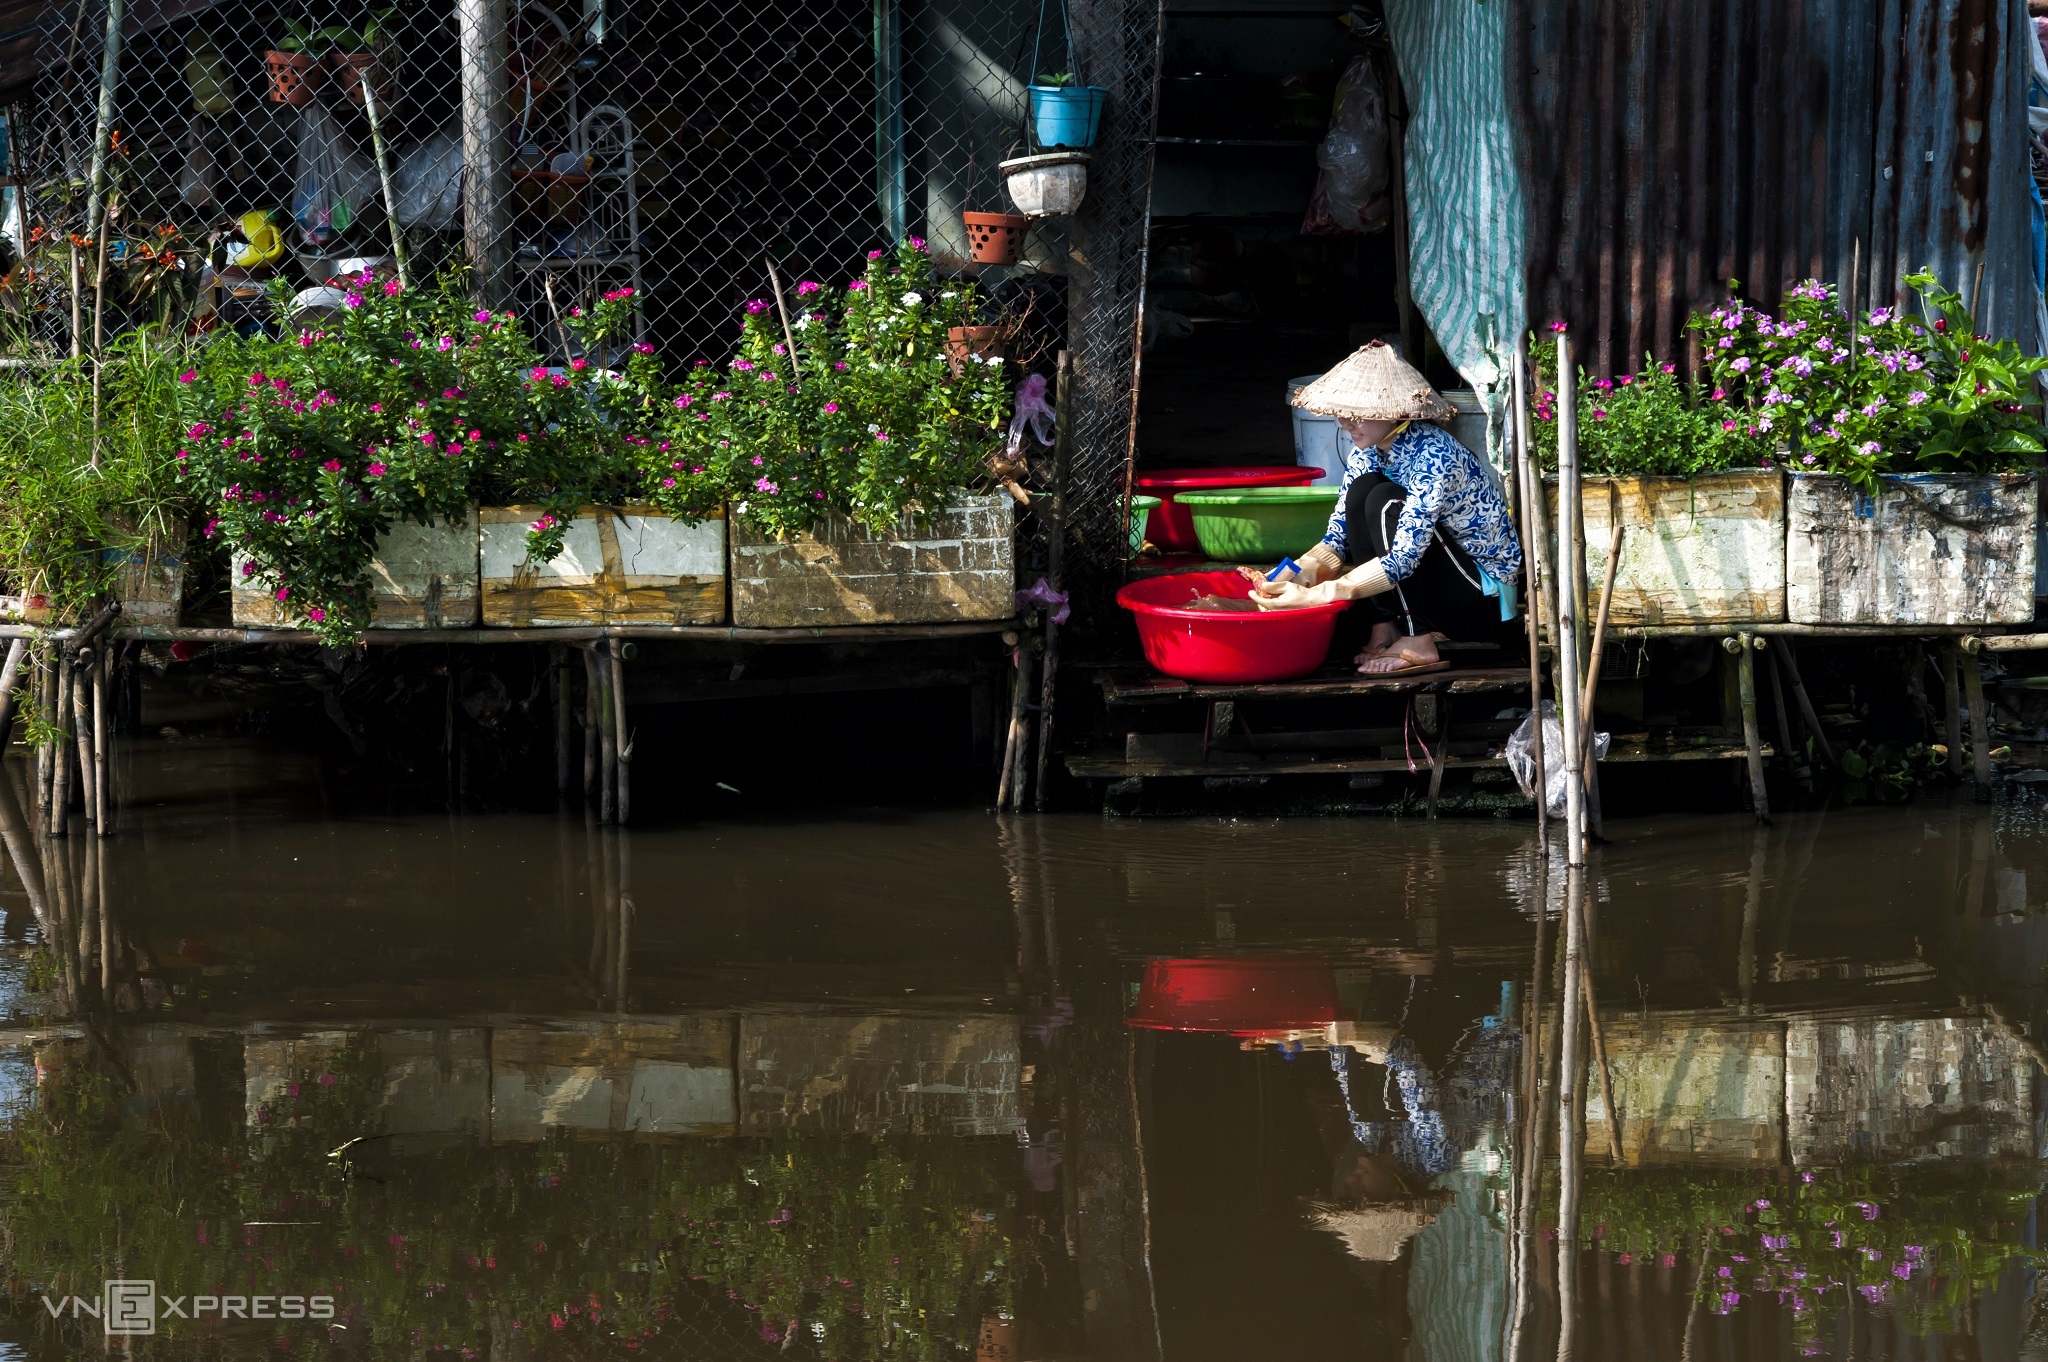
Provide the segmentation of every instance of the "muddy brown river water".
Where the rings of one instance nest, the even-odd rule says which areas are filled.
[[[232,742],[191,741],[135,756],[127,821],[115,839],[40,841],[6,793],[0,1140],[0,1358],[969,1359],[1396,1359],[1488,1362],[1508,1356],[1511,1210],[1526,1141],[1522,1069],[1538,913],[1562,902],[1524,823],[1372,820],[1142,821],[891,811],[611,832],[570,816],[392,816],[330,804],[313,765]],[[2044,1118],[2038,1040],[2048,1026],[2048,811],[2027,786],[1982,805],[1964,797],[1786,815],[1766,830],[1737,817],[1613,819],[1587,883],[1597,922],[1593,969],[1617,1124],[1590,1087],[1578,1306],[1584,1359],[2048,1359],[2048,1320],[2036,1325]],[[1537,1252],[1524,1358],[1552,1355],[1557,1247]],[[1150,1029],[1144,1019],[1251,1033]]]

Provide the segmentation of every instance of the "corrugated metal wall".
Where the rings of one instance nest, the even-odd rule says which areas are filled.
[[[1967,295],[1976,289],[1989,327],[2039,345],[2039,302],[2028,262],[2024,94],[2027,66],[2024,0],[1528,0],[1511,28],[1511,95],[1520,114],[1531,322],[1570,321],[1589,368],[1609,373],[1685,352],[1684,322],[1692,308],[1719,303],[1732,276],[1753,300],[1774,305],[1784,286],[1810,276],[1843,283],[1859,259],[1862,305],[1891,301],[1897,275],[1926,263]]]

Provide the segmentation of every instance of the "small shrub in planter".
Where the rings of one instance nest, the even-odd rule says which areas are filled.
[[[334,643],[353,639],[372,618],[368,572],[377,536],[394,523],[462,523],[480,499],[530,500],[548,507],[529,530],[529,552],[542,561],[560,551],[559,521],[627,471],[625,436],[617,423],[629,377],[579,360],[567,373],[548,370],[523,325],[510,314],[479,310],[454,286],[412,291],[366,276],[350,287],[344,308],[317,325],[276,339],[221,337],[183,378],[184,444],[176,453],[210,539],[223,539],[244,559],[239,572],[258,581],[285,610]],[[619,310],[567,321],[588,345],[601,345]],[[282,317],[288,304],[280,289],[273,299]]]
[[[872,251],[865,275],[834,291],[807,280],[794,288],[793,357],[771,302],[749,302],[737,352],[726,366],[699,365],[663,403],[658,424],[634,449],[649,500],[680,519],[702,519],[729,502],[738,521],[773,537],[808,530],[839,516],[876,533],[886,533],[904,517],[929,521],[962,492],[984,481],[989,459],[1002,445],[1010,406],[1009,367],[1000,356],[968,355],[964,363],[949,362],[948,331],[976,322],[973,284],[937,278],[924,244],[912,238],[892,252]]]

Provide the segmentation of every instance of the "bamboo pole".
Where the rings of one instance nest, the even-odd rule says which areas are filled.
[[[1794,697],[1822,758],[1833,768],[1839,766],[1810,698],[1799,670],[1793,645],[1786,638],[1780,637],[1774,640],[1774,646],[1778,649],[1793,687]]]
[[[39,741],[36,748],[36,814],[44,835],[48,836],[52,820],[57,745],[51,741]],[[56,724],[56,703],[60,687],[58,676],[57,647],[48,646],[39,664],[35,699],[43,735],[51,734]]]
[[[1562,571],[1558,572],[1558,632],[1555,642],[1559,672],[1559,709],[1567,777],[1567,865],[1576,867],[1584,865],[1586,837],[1586,808],[1579,715],[1580,707],[1578,619],[1581,608],[1579,573],[1575,565],[1583,541],[1576,399],[1575,369],[1569,332],[1558,333],[1559,397],[1559,543],[1572,546]],[[1576,988],[1566,994],[1567,1000],[1577,999]]]
[[[614,1007],[621,1015],[627,1010],[630,978],[631,930],[635,911],[631,882],[630,836],[622,830],[616,834],[615,843],[618,866],[617,878],[618,890],[617,904],[616,949],[613,978]]]
[[[1016,787],[1021,778],[1021,747],[1024,742],[1030,678],[1030,637],[1019,630],[1003,634],[1004,640],[1012,646],[1013,666],[1010,713],[1002,759],[996,806],[1001,811],[1013,810],[1021,805],[1021,791]]]
[[[599,699],[598,707],[601,765],[600,796],[600,822],[613,825],[617,817],[617,796],[619,785],[617,736],[615,726],[616,705],[610,655],[609,640],[599,640],[594,646],[597,657]]]
[[[1617,1167],[1625,1163],[1625,1157],[1620,1125],[1620,1115],[1615,1101],[1610,1066],[1596,997],[1592,970],[1588,968],[1582,972],[1583,994],[1587,1025],[1603,1103],[1607,1116],[1606,1121],[1610,1158]]]
[[[1976,653],[1963,654],[1960,662],[1968,705],[1973,774],[1980,797],[1988,794],[1992,786],[1992,772],[1989,751],[1989,725],[1979,657]]]
[[[776,266],[770,253],[764,258],[784,336],[790,364],[791,383],[801,383],[801,366],[784,292]]]
[[[76,360],[84,354],[83,295],[80,255],[78,244],[75,238],[69,243],[69,277],[71,300],[71,357]]]
[[[4,665],[0,665],[0,754],[10,744],[17,707],[16,691],[27,654],[28,644],[25,638],[16,638],[10,642]]]
[[[1951,777],[1959,782],[1963,776],[1962,696],[1958,661],[1959,649],[1952,640],[1943,650],[1941,667],[1945,702],[1945,731],[1948,748],[1947,768]]]
[[[1066,530],[1065,522],[1067,467],[1071,446],[1071,425],[1068,412],[1072,367],[1070,351],[1062,349],[1057,356],[1053,477],[1053,495],[1038,502],[1047,515],[1048,543],[1047,579],[1055,594],[1063,590],[1063,553]],[[1047,810],[1049,764],[1052,747],[1059,626],[1052,608],[1046,609],[1044,629],[1045,653],[1041,671],[1040,705],[1037,742],[1034,805],[1039,813]]]
[[[1747,633],[1741,633],[1724,642],[1724,647],[1737,654],[1738,698],[1746,751],[1746,762],[1755,816],[1760,823],[1769,823],[1769,805],[1761,752],[1761,739],[1754,671],[1755,638]]]
[[[98,805],[96,783],[98,767],[94,746],[94,725],[91,711],[92,679],[97,663],[98,649],[88,648],[80,651],[75,659],[71,710],[79,769],[79,789],[83,812],[88,822],[96,824]]]
[[[635,646],[622,640],[609,640],[607,649],[609,657],[609,676],[613,710],[612,716],[616,755],[616,821],[623,825],[630,819],[630,765],[633,754],[633,742],[628,729],[623,668],[626,652]]]
[[[1581,704],[1580,726],[1584,748],[1581,757],[1582,769],[1595,767],[1593,722],[1597,688],[1602,664],[1611,600],[1625,528],[1615,517],[1611,522],[1609,553],[1597,611],[1589,664],[1586,671]]]
[[[573,684],[567,665],[567,648],[561,644],[551,644],[549,648],[555,703],[556,784],[558,797],[566,797],[571,785],[573,712]]]
[[[1527,590],[1524,617],[1528,640],[1532,733],[1531,754],[1533,767],[1538,844],[1547,850],[1549,825],[1542,703],[1542,676],[1541,653],[1544,612],[1543,554],[1544,518],[1541,483],[1532,462],[1528,402],[1529,342],[1525,333],[1517,339],[1511,395],[1512,439],[1521,515],[1520,520]],[[1540,958],[1542,912],[1539,908],[1538,954]]]
[[[411,289],[408,254],[403,231],[399,222],[388,153],[382,133],[375,86],[376,64],[383,59],[381,54],[374,54],[372,64],[360,72],[358,77],[364,96],[364,106],[382,193],[386,209],[387,229],[391,238],[394,260],[401,288]]]
[[[100,985],[102,999],[111,1011],[114,995],[115,946],[111,914],[114,898],[110,884],[110,874],[105,843],[97,840],[89,851],[97,868],[98,898]]]
[[[1558,1122],[1560,1191],[1557,1230],[1557,1276],[1560,1316],[1557,1362],[1573,1362],[1577,1355],[1579,1331],[1577,1281],[1581,1159],[1580,1123],[1583,1113],[1580,1002],[1583,996],[1584,950],[1584,901],[1583,870],[1579,864],[1568,864],[1565,921],[1565,978],[1561,996],[1560,1063]]]
[[[1548,1029],[1544,1025],[1545,981],[1552,967],[1547,948],[1548,886],[1547,844],[1535,865],[1535,940],[1526,1027],[1523,1038],[1525,1102],[1519,1126],[1515,1170],[1517,1191],[1513,1243],[1514,1290],[1506,1362],[1522,1362],[1527,1354],[1527,1335],[1536,1276],[1536,1213],[1541,1191],[1542,1148],[1545,1114],[1542,1096],[1550,1074],[1538,1042]]]
[[[108,185],[122,52],[122,32],[126,7],[125,0],[108,0],[104,34],[93,150],[89,174],[88,235],[100,231]]]
[[[1790,719],[1777,649],[1765,653],[1777,727],[1783,756],[1793,774],[1803,780],[1811,774],[1799,759]]]
[[[95,649],[95,663],[92,670],[91,708],[93,719],[93,747],[95,771],[92,787],[94,794],[94,820],[99,837],[104,838],[111,835],[111,808],[109,734],[107,699],[107,683],[111,662],[109,647]]]
[[[602,726],[599,715],[601,692],[598,676],[598,664],[594,645],[579,647],[585,678],[584,703],[581,716],[582,740],[583,793],[586,806],[596,802],[598,794],[600,737]]]
[[[69,803],[71,790],[72,738],[69,726],[73,686],[72,658],[61,653],[57,665],[58,679],[53,718],[60,736],[53,753],[53,766],[51,814],[47,832],[52,836],[68,835]]]

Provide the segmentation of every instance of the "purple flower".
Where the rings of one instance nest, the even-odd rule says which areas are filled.
[[[1753,361],[1747,356],[1735,358],[1730,367],[1737,373],[1746,373],[1752,366]]]
[[[487,310],[480,310],[474,314],[473,319],[476,323],[486,323],[491,320],[492,314]]]
[[[814,281],[805,280],[798,283],[795,289],[797,297],[805,297],[822,291],[822,285]]]
[[[760,315],[766,313],[769,309],[769,304],[763,300],[751,300],[745,304],[745,310],[748,315]]]
[[[849,291],[854,292],[866,291],[867,286],[866,282],[862,280],[855,280],[848,284]]]
[[[779,491],[779,486],[764,476],[756,480],[754,486],[756,491],[773,494]]]
[[[1909,395],[1906,405],[1916,407],[1929,400],[1929,396],[1924,390],[1916,390]]]

